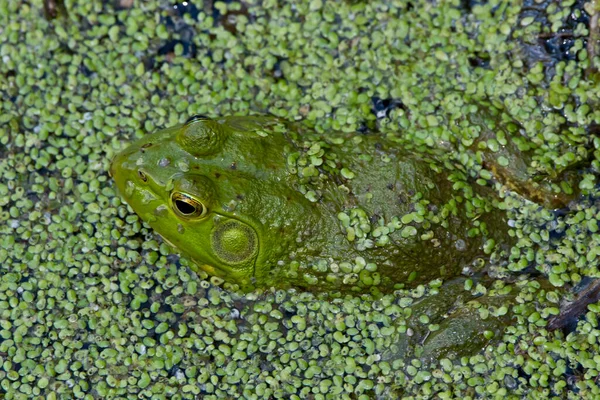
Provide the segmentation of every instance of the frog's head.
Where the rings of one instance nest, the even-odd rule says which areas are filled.
[[[286,165],[287,154],[290,150],[284,127],[277,119],[264,117],[231,117],[213,120],[202,116],[194,116],[183,124],[148,135],[118,154],[111,163],[111,172],[120,193],[137,214],[170,243],[193,260],[210,274],[245,285],[250,284],[255,276],[269,272],[263,269],[256,271],[256,265],[270,265],[283,245],[281,237],[295,227],[295,221],[305,214],[306,198],[291,187]]]

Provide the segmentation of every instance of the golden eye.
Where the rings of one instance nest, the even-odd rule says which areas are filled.
[[[171,195],[171,201],[172,207],[175,213],[179,216],[183,218],[201,218],[206,215],[208,210],[203,204],[190,196],[180,192],[173,192]]]
[[[138,176],[143,182],[147,182],[147,180],[148,180],[146,175],[143,171],[139,170],[138,169],[138,173],[137,171]]]

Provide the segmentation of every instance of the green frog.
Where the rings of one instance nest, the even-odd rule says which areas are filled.
[[[401,136],[339,132],[316,133],[298,124],[271,117],[214,117],[194,116],[183,124],[147,135],[117,155],[112,163],[111,170],[119,191],[139,216],[164,238],[209,274],[237,284],[244,289],[259,287],[300,287],[314,291],[390,291],[400,287],[459,276],[465,268],[478,269],[512,244],[505,212],[498,207],[499,199],[490,186],[477,184],[460,165],[439,152],[402,143]],[[521,171],[511,173],[508,166],[495,165],[491,170],[501,170],[503,176],[518,177]],[[547,199],[552,202],[561,201],[562,191],[549,188]],[[499,159],[499,151],[490,155],[484,152],[486,159]],[[494,131],[487,128],[482,137]]]
[[[479,138],[469,149],[485,168],[475,177],[446,150],[410,144],[401,135],[354,132],[315,132],[301,123],[265,116],[191,117],[185,123],[147,135],[118,154],[112,162],[111,173],[122,196],[135,212],[168,242],[208,274],[237,285],[243,290],[268,287],[291,288],[330,293],[388,293],[400,288],[408,288],[437,279],[459,283],[442,288],[442,304],[459,297],[465,275],[479,276],[490,265],[500,264],[514,242],[500,195],[490,182],[495,180],[509,196],[510,190],[548,207],[564,207],[575,195],[566,185],[560,186],[548,181],[532,182],[526,172],[527,165],[517,147],[509,141],[491,151],[484,141],[512,135],[498,123],[492,111],[480,111],[467,116],[465,121],[477,129]],[[444,335],[430,338],[431,352],[454,345],[442,342],[455,339]],[[443,306],[432,300],[417,307],[430,314],[444,314]],[[473,319],[473,314],[462,310],[462,317],[446,320],[453,328]],[[467,330],[482,331],[493,325],[463,324]],[[501,326],[503,320],[497,319],[493,326]]]

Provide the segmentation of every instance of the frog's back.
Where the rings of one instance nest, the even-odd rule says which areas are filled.
[[[315,191],[323,193],[321,203],[340,219],[343,230],[352,248],[368,262],[376,263],[381,279],[378,289],[386,291],[400,284],[422,283],[437,278],[449,278],[459,275],[466,266],[480,267],[487,256],[484,250],[485,244],[502,243],[505,249],[511,244],[505,212],[494,205],[498,200],[492,189],[468,182],[467,175],[460,167],[443,161],[443,156],[408,149],[387,138],[377,134],[341,133],[336,137],[330,132],[319,141],[331,143],[322,157],[336,162],[324,165],[323,170],[335,184],[324,190],[322,178],[314,180]]]
[[[469,178],[463,168],[442,153],[407,147],[396,137],[370,133],[316,132],[303,125],[266,117],[226,117],[215,119],[200,116],[192,118],[184,124],[149,135],[120,154],[113,163],[113,172],[119,188],[133,208],[163,236],[209,273],[240,284],[245,288],[298,286],[318,291],[344,290],[365,291],[374,285],[387,292],[396,285],[424,283],[432,279],[458,276],[468,265],[480,265],[499,244],[508,247],[512,243],[504,211],[496,207],[497,195],[491,188],[479,185]]]

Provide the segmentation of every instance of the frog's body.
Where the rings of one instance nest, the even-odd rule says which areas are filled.
[[[388,291],[401,284],[426,282],[436,278],[445,279],[459,275],[464,268],[482,263],[496,243],[506,246],[511,243],[504,212],[492,204],[498,200],[487,187],[469,184],[462,169],[430,151],[410,149],[397,144],[399,138],[357,133],[331,133],[321,135],[271,117],[226,117],[214,120],[195,116],[184,124],[146,136],[116,157],[111,168],[119,190],[136,212],[167,240],[209,273],[246,288],[299,286],[314,290]]]
[[[441,328],[433,333],[414,326],[414,335],[400,337],[391,357],[406,355],[407,343],[426,343],[422,354],[434,357],[450,352],[465,353],[481,347],[490,337],[483,332],[501,331],[510,314],[481,320],[476,306],[466,307],[460,305],[474,299],[459,276],[467,269],[476,270],[490,261],[495,263],[512,242],[505,214],[498,206],[498,196],[490,187],[471,182],[461,166],[453,163],[442,153],[406,147],[397,136],[334,132],[318,134],[296,124],[269,117],[226,117],[217,119],[195,116],[184,124],[148,135],[122,152],[113,160],[111,171],[120,192],[136,212],[170,243],[207,272],[248,289],[273,286],[278,288],[299,287],[314,291],[375,292],[390,291],[400,285],[423,283],[439,278],[449,281],[438,294],[413,305],[417,313],[427,315],[427,320]],[[521,169],[512,171],[510,165],[497,168],[492,153],[479,154],[484,163],[523,186],[524,178]],[[479,305],[511,302],[516,293],[509,287],[479,299]],[[530,198],[548,198],[548,204],[564,203],[564,197],[553,188],[546,190],[539,185],[537,190],[527,192]],[[495,131],[488,127],[481,130],[483,140]],[[515,166],[519,164],[518,156],[507,153],[505,157],[513,157]],[[442,317],[453,308],[453,318]]]

